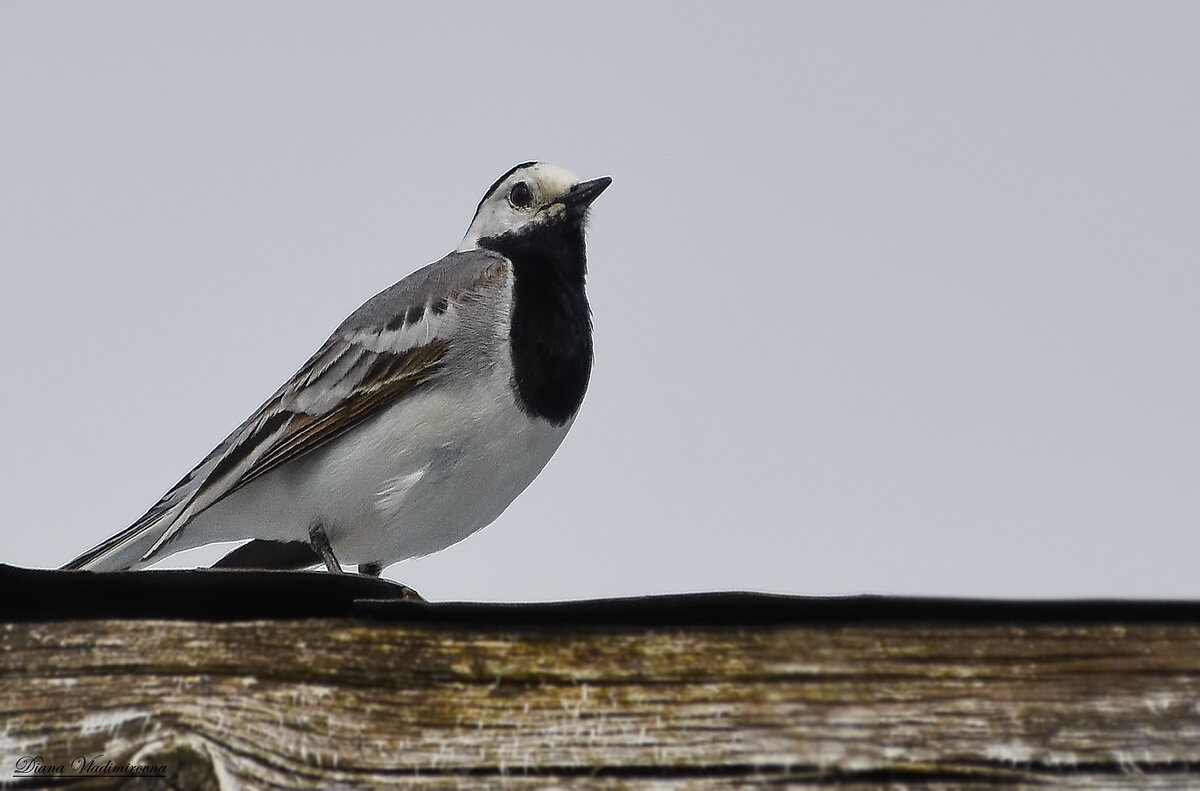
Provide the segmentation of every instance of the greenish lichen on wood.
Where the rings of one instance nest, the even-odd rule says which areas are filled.
[[[114,620],[0,625],[0,705],[4,712],[0,776],[9,779],[18,756],[41,755],[50,763],[100,753],[117,763],[167,763],[169,778],[95,779],[86,787],[371,788],[392,785],[420,788],[748,788],[766,780],[840,789],[898,784],[908,788],[1200,788],[1200,624],[993,625],[913,624],[895,625],[484,630],[432,624],[382,624],[345,620],[233,622]]]

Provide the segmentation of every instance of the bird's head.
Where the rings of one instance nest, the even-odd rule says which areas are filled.
[[[510,169],[491,186],[480,202],[471,224],[458,250],[467,250],[489,245],[487,241],[537,235],[575,226],[581,231],[590,205],[611,182],[609,177],[583,181],[567,170],[547,163],[527,162]]]

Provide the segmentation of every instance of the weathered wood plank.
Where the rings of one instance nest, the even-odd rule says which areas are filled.
[[[823,772],[954,775],[960,788],[971,777],[1068,779],[1064,771],[1079,766],[1110,784],[1116,771],[1173,772],[1176,765],[1200,763],[1200,627],[831,628],[568,634],[492,633],[323,621],[214,624],[121,621],[7,625],[3,629],[4,754],[67,756],[98,753],[128,761],[150,747],[189,746],[244,783],[291,785],[374,787],[401,773],[424,773],[429,784],[449,776],[611,772],[620,767],[623,782],[665,766],[706,778],[751,775],[798,779]]]
[[[167,779],[97,779],[88,787],[295,788],[749,788],[768,783],[809,788],[1200,788],[1200,621],[1175,612],[1157,622],[1148,608],[1139,618],[1111,624],[1098,612],[1078,623],[971,621],[965,618],[789,622],[725,625],[514,623],[489,627],[458,617],[440,622],[424,610],[419,618],[333,619],[202,622],[179,620],[24,621],[0,625],[1,775],[12,779],[16,757],[40,754],[48,764],[101,754],[115,763],[165,764]]]

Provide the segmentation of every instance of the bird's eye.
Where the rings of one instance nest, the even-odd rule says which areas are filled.
[[[519,209],[523,209],[527,208],[532,204],[533,198],[531,191],[526,182],[522,181],[514,185],[510,192],[509,199],[513,206]]]

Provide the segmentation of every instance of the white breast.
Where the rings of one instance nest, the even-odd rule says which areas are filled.
[[[559,446],[569,426],[555,427],[521,413],[507,386],[498,392],[495,387],[478,387],[466,392],[432,391],[407,400],[381,415],[372,430],[358,433],[324,461],[324,476],[346,482],[344,493],[326,504],[333,550],[343,562],[388,562],[429,554],[454,544],[493,521],[537,476]],[[365,469],[387,471],[368,482],[355,480],[355,471]],[[371,506],[357,514],[363,501]]]

